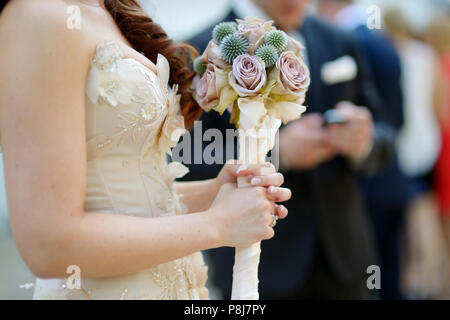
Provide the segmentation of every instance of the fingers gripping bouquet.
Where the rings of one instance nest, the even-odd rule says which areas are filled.
[[[235,22],[226,22],[218,24],[213,31],[213,37],[202,56],[195,60],[194,66],[199,78],[197,82],[194,97],[205,111],[215,110],[221,114],[227,109],[231,114],[231,121],[239,130],[239,157],[242,162],[250,165],[265,162],[265,155],[274,147],[275,137],[280,125],[299,118],[306,109],[303,105],[310,82],[309,71],[303,60],[301,44],[273,26],[273,21],[265,21],[251,17]],[[248,248],[236,248],[235,267],[234,265],[232,299],[258,299],[258,268],[260,252],[260,242]],[[244,182],[240,180],[239,187],[243,186]]]

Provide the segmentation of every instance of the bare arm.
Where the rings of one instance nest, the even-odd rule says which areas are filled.
[[[85,213],[83,209],[86,181],[86,164],[84,86],[92,51],[86,35],[79,31],[65,29],[66,6],[49,1],[24,5],[20,1],[12,4],[0,21],[0,38],[2,49],[0,55],[0,124],[4,154],[5,175],[11,224],[14,238],[24,259],[33,272],[42,277],[64,277],[67,266],[73,264],[80,265],[83,277],[101,277],[130,273],[201,250],[218,246],[222,244],[209,214],[201,213],[185,216],[152,219],[108,214]]]
[[[253,243],[274,237],[274,231],[271,227],[274,201],[287,201],[290,196],[290,190],[267,191],[264,185],[280,185],[280,177],[275,174],[268,176],[266,182],[256,187],[239,189],[232,183],[223,183],[208,211],[197,212],[190,215],[159,218],[147,218],[84,212],[86,185],[85,82],[93,52],[102,35],[95,36],[95,32],[106,32],[110,26],[101,29],[98,11],[91,20],[87,14],[83,16],[83,29],[77,31],[66,29],[66,10],[70,0],[15,0],[8,5],[0,17],[0,110],[0,123],[10,220],[14,239],[25,262],[37,276],[45,278],[64,277],[68,265],[78,265],[84,277],[104,277],[128,274],[205,249],[221,246],[246,247]],[[89,21],[96,21],[94,25],[89,27]],[[285,212],[280,214],[280,218],[287,216]]]
[[[284,178],[282,174],[276,172],[275,168],[272,164],[268,163],[256,166],[243,166],[236,160],[228,160],[224,165],[216,178],[201,181],[183,182],[178,182],[174,184],[175,191],[182,196],[182,201],[187,207],[189,213],[208,210],[214,201],[222,186],[228,183],[236,184],[238,177],[245,178],[253,187],[263,187],[268,188],[268,196],[272,201],[279,202],[285,201],[291,197],[291,190],[279,187],[284,183]],[[280,219],[287,216],[287,209],[281,205],[276,206],[276,213]]]
[[[182,182],[178,182],[174,184],[174,188],[176,192],[182,196],[181,200],[187,208],[188,213],[190,213],[208,210],[215,198],[219,190],[220,186],[217,179],[210,179],[202,181]]]

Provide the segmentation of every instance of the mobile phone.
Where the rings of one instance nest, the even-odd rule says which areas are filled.
[[[347,123],[347,119],[339,115],[339,113],[334,109],[329,109],[331,110],[327,110],[323,115],[323,126],[326,126],[330,124],[340,124],[344,125]]]

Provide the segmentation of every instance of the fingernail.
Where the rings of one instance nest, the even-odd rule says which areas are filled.
[[[276,193],[278,189],[277,187],[271,186],[268,188],[268,192],[271,193]]]
[[[251,179],[251,184],[254,185],[260,184],[262,182],[261,178],[258,178],[256,177]]]
[[[238,174],[243,171],[246,171],[248,169],[246,165],[242,165],[237,169],[236,173]]]

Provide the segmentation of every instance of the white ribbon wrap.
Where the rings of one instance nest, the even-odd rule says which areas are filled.
[[[273,118],[263,113],[256,121],[249,121],[244,116],[242,120],[252,123],[253,127],[246,127],[243,121],[239,122],[239,160],[249,167],[256,164],[261,164],[265,162],[265,156],[274,147],[276,135],[281,124],[281,120]],[[258,267],[260,259],[260,241],[246,248],[236,248],[235,255],[235,263],[233,269],[232,300],[259,300],[258,283]],[[240,177],[238,180],[238,188],[248,187],[249,185],[245,178]],[[240,108],[245,103],[249,103],[253,104],[262,102],[251,101],[246,101],[240,104]],[[252,107],[258,109],[254,104]]]

